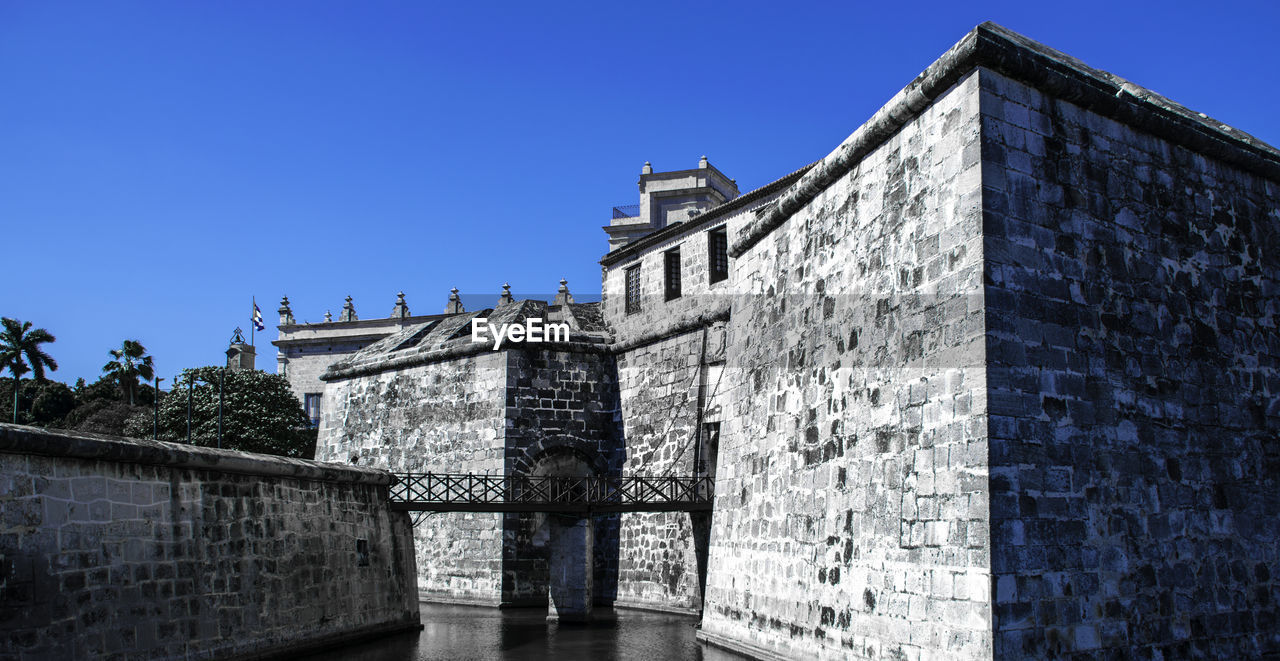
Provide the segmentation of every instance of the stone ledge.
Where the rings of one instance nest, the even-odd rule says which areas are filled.
[[[1090,67],[1077,59],[988,21],[977,26],[891,99],[847,139],[744,227],[729,252],[737,259],[902,128],[971,72],[983,66],[1098,114],[1145,131],[1157,137],[1280,182],[1280,151],[1248,134],[1196,112],[1115,75]]]
[[[419,603],[465,606],[483,608],[504,608],[504,602],[498,597],[486,597],[466,595],[460,595],[456,596],[436,591],[430,591],[418,589],[417,599]],[[522,604],[505,604],[505,607],[526,607]]]
[[[228,661],[282,661],[286,659],[295,659],[305,655],[319,653],[381,639],[390,636],[421,632],[425,627],[418,616],[404,621],[382,624],[349,631],[275,645],[262,650],[225,657]]]
[[[761,661],[792,661],[792,657],[785,656],[749,643],[740,642],[717,634],[709,633],[700,629],[696,634],[696,639],[709,645]]]
[[[699,616],[702,611],[697,608],[667,605],[656,603],[635,601],[624,599],[615,599],[612,605],[613,608],[618,609],[642,611],[647,612]]]
[[[0,452],[160,466],[181,469],[204,470],[249,475],[292,478],[315,481],[390,485],[394,479],[390,473],[370,468],[340,465],[322,462],[168,442],[138,439],[0,423]]]
[[[643,333],[639,333],[627,339],[614,342],[610,347],[610,352],[617,355],[657,343],[675,337],[709,328],[717,322],[727,322],[730,318],[730,310],[726,305],[722,308],[705,310],[695,315],[681,319],[658,328],[652,328]]]

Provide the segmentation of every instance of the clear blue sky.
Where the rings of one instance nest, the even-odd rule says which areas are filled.
[[[1144,3],[1129,9],[1109,2],[885,3],[823,7],[795,3],[627,3],[229,2],[0,2],[0,244],[3,248],[0,314],[34,322],[59,338],[48,350],[62,365],[54,379],[96,378],[110,348],[136,338],[154,354],[159,374],[170,378],[183,367],[221,363],[233,328],[248,328],[249,297],[256,296],[269,324],[258,340],[259,365],[274,372],[275,308],[286,293],[299,320],[318,321],[351,294],[361,317],[387,316],[400,289],[415,314],[440,312],[453,285],[472,309],[491,305],[505,280],[519,293],[552,295],[561,276],[576,294],[598,293],[609,208],[637,202],[636,178],[646,159],[659,170],[693,167],[702,153],[747,191],[827,153],[920,71],[983,19],[997,22],[1278,145],[1278,3]]]

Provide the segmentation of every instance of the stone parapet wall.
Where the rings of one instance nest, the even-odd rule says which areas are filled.
[[[735,306],[729,325],[725,426],[720,446],[703,638],[758,653],[794,658],[989,658],[992,646],[985,403],[978,80],[971,75],[958,83],[738,257],[734,266],[734,287],[752,293]]]
[[[1280,651],[1280,518],[1276,518],[1280,494],[1280,330],[1280,182],[1224,163],[991,71],[981,71],[993,540],[997,657],[1008,658],[1082,655],[1075,658],[1255,658]]]
[[[22,659],[137,657],[142,658],[261,658],[419,626],[408,516],[389,512],[385,498],[390,476],[380,471],[174,444],[0,425],[0,657]]]

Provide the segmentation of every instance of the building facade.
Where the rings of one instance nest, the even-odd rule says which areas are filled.
[[[462,305],[455,289],[444,315],[411,316],[403,291],[398,294],[390,317],[359,320],[351,297],[347,297],[338,320],[334,321],[328,311],[322,323],[297,323],[287,297],[283,297],[279,310],[278,338],[271,343],[277,347],[277,373],[286,377],[314,427],[318,426],[325,384],[319,378],[330,365],[408,326],[429,322],[444,317],[454,307],[461,311]]]

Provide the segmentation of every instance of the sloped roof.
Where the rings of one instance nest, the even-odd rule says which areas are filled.
[[[520,349],[566,348],[605,351],[611,338],[597,302],[556,306],[537,300],[519,300],[493,308],[451,315],[404,328],[330,365],[320,380],[326,381],[392,370],[493,351],[491,337],[478,342],[472,340],[471,325],[473,319],[484,317],[489,325],[522,324],[528,319],[540,319],[547,323],[566,323],[570,330],[570,342],[556,342],[505,344],[501,350]]]

